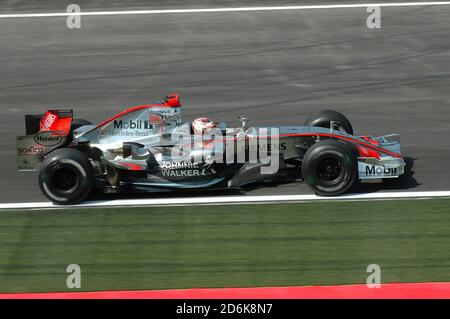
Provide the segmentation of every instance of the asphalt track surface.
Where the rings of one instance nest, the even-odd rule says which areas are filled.
[[[63,12],[69,4],[77,3],[84,11],[142,10],[163,9],[178,9],[209,8],[243,7],[250,6],[281,6],[304,5],[335,4],[373,3],[378,1],[358,0],[257,0],[124,0],[48,0],[41,0],[37,1],[29,0],[3,0],[0,4],[0,11],[3,13],[22,13]],[[377,2],[398,2],[386,0]]]
[[[0,203],[45,200],[37,185],[37,173],[16,173],[15,137],[24,133],[23,116],[53,108],[74,108],[77,117],[98,122],[130,106],[148,103],[173,92],[181,94],[185,120],[203,115],[238,126],[238,115],[246,115],[253,125],[301,125],[307,115],[328,108],[339,110],[349,117],[358,135],[400,133],[402,138],[402,151],[407,160],[409,171],[401,180],[363,187],[353,191],[421,191],[450,189],[450,6],[382,8],[382,29],[367,29],[366,24],[367,13],[364,8],[331,10],[243,12],[224,13],[104,16],[81,17],[82,29],[67,29],[66,18],[24,18],[0,19]],[[160,1],[156,4],[134,0],[126,3],[120,1],[86,4],[86,10],[115,10],[217,7],[221,6],[319,4],[312,1],[243,2],[227,1],[218,2],[194,1],[179,5],[173,1]],[[65,6],[53,1],[1,1],[0,11],[4,13],[65,12]],[[311,193],[305,185],[295,183],[249,190],[249,195],[305,194]],[[324,1],[320,3],[354,3],[358,1]],[[84,10],[83,1],[77,1]]]

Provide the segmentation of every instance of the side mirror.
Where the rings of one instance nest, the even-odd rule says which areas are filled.
[[[248,124],[248,118],[247,118],[243,116],[239,116],[239,121],[240,119],[242,129],[245,129],[246,127],[247,122]]]
[[[333,133],[336,128],[339,130],[340,126],[340,123],[336,121],[330,121],[330,133]]]

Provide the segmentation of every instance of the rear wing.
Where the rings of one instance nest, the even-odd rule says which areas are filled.
[[[43,157],[47,154],[55,149],[62,147],[67,141],[67,137],[70,131],[73,115],[73,110],[48,110],[45,114],[37,115],[25,115],[25,127],[26,135],[16,137],[17,153],[17,169],[21,171],[39,170]]]
[[[50,110],[45,113],[38,115],[25,115],[25,121],[26,135],[32,135],[37,133],[41,131],[62,131],[66,132],[66,136],[69,132],[73,116],[73,110]]]

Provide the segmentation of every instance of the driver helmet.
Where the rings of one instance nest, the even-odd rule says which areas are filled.
[[[216,128],[217,124],[211,120],[205,117],[195,119],[192,123],[192,126],[194,133],[199,134],[205,133],[203,132],[208,129]]]

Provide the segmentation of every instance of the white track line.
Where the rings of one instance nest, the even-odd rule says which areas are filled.
[[[329,201],[336,201],[351,200],[355,201],[380,200],[411,199],[439,198],[450,197],[450,191],[424,191],[422,192],[402,192],[386,193],[352,194],[335,197],[321,197],[314,195],[283,195],[261,196],[236,196],[204,197],[173,198],[151,199],[126,199],[106,201],[96,201],[86,202],[81,204],[68,206],[55,205],[49,202],[21,203],[12,203],[0,204],[0,210],[37,209],[58,208],[103,207],[156,206],[204,205],[248,204],[251,203],[271,203],[294,202]]]
[[[60,17],[80,15],[81,16],[123,15],[152,14],[166,14],[189,13],[207,13],[230,12],[268,11],[301,10],[326,9],[338,9],[359,8],[363,8],[375,6],[382,7],[398,7],[421,6],[429,6],[450,5],[450,1],[442,1],[438,2],[410,2],[388,3],[355,4],[317,5],[291,6],[277,6],[255,7],[241,7],[219,8],[178,9],[152,10],[140,10],[118,11],[109,11],[81,12],[77,13],[73,12],[49,13],[12,14],[0,14],[0,18],[28,18],[51,17]]]

